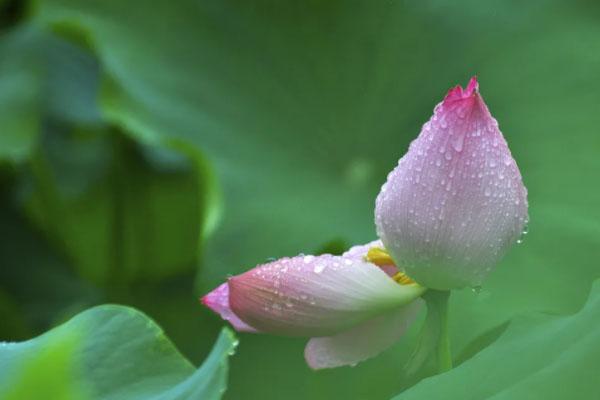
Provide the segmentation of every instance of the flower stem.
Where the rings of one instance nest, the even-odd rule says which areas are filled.
[[[442,291],[429,289],[423,297],[426,302],[428,310],[427,320],[435,321],[434,325],[437,325],[437,342],[435,345],[435,352],[439,374],[452,369],[452,362],[448,324],[448,302],[450,295],[450,291]]]

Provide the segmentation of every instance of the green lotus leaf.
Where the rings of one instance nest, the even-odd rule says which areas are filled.
[[[596,346],[600,339],[600,325],[597,323],[600,317],[600,281],[596,281],[587,302],[582,310],[571,316],[554,316],[546,314],[532,314],[516,318],[498,340],[463,364],[448,372],[425,380],[398,396],[393,400],[427,399],[458,399],[462,400],[477,399],[564,399],[569,398],[588,399],[595,398],[600,388],[600,383],[597,378],[600,373],[600,347]]]
[[[0,368],[3,372],[0,378],[0,397],[4,399],[34,400],[42,398],[84,400],[153,400],[205,400],[220,399],[225,390],[229,355],[233,354],[237,342],[230,330],[223,330],[210,354],[200,368],[196,368],[180,354],[158,326],[141,312],[122,306],[107,305],[93,308],[81,313],[62,325],[32,340],[14,343],[0,343]]]

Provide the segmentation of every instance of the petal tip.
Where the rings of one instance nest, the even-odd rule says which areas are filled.
[[[479,91],[478,77],[475,74],[470,80],[468,84],[463,93],[464,97],[468,97]]]
[[[311,370],[315,371],[323,369],[327,368],[320,363],[318,361],[315,357],[314,353],[310,348],[308,344],[307,344],[304,349],[304,356],[306,363]]]
[[[239,332],[248,332],[253,333],[258,331],[255,328],[247,324],[236,315],[230,307],[229,302],[229,287],[228,283],[224,283],[209,293],[200,298],[200,302],[209,309],[220,316],[223,320],[227,321]]]
[[[478,93],[479,89],[478,79],[476,75],[470,78],[468,85],[463,89],[461,85],[457,85],[449,90],[444,99],[444,103],[452,102],[453,101],[467,99]]]
[[[215,302],[212,298],[212,296],[215,296],[211,292],[199,298],[199,302],[206,307],[213,311],[217,312],[215,309]]]

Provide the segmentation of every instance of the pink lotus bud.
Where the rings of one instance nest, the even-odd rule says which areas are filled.
[[[491,115],[479,92],[476,78],[472,78],[465,90],[458,86],[450,90],[444,100],[436,106],[433,117],[424,125],[420,134],[411,144],[407,153],[389,175],[376,201],[375,220],[379,237],[398,265],[404,268],[409,276],[425,287],[444,290],[480,285],[507,250],[520,236],[528,219],[527,191],[522,182],[521,175],[495,119]]]

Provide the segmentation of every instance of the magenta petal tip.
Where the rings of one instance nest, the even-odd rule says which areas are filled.
[[[232,311],[229,305],[229,283],[224,283],[200,299],[202,304],[214,312],[220,315],[223,319],[227,321],[239,332],[249,332],[254,333],[258,331],[244,322]]]
[[[473,76],[470,80],[464,92],[465,97],[471,96],[474,93],[478,91],[479,87],[477,76]]]

